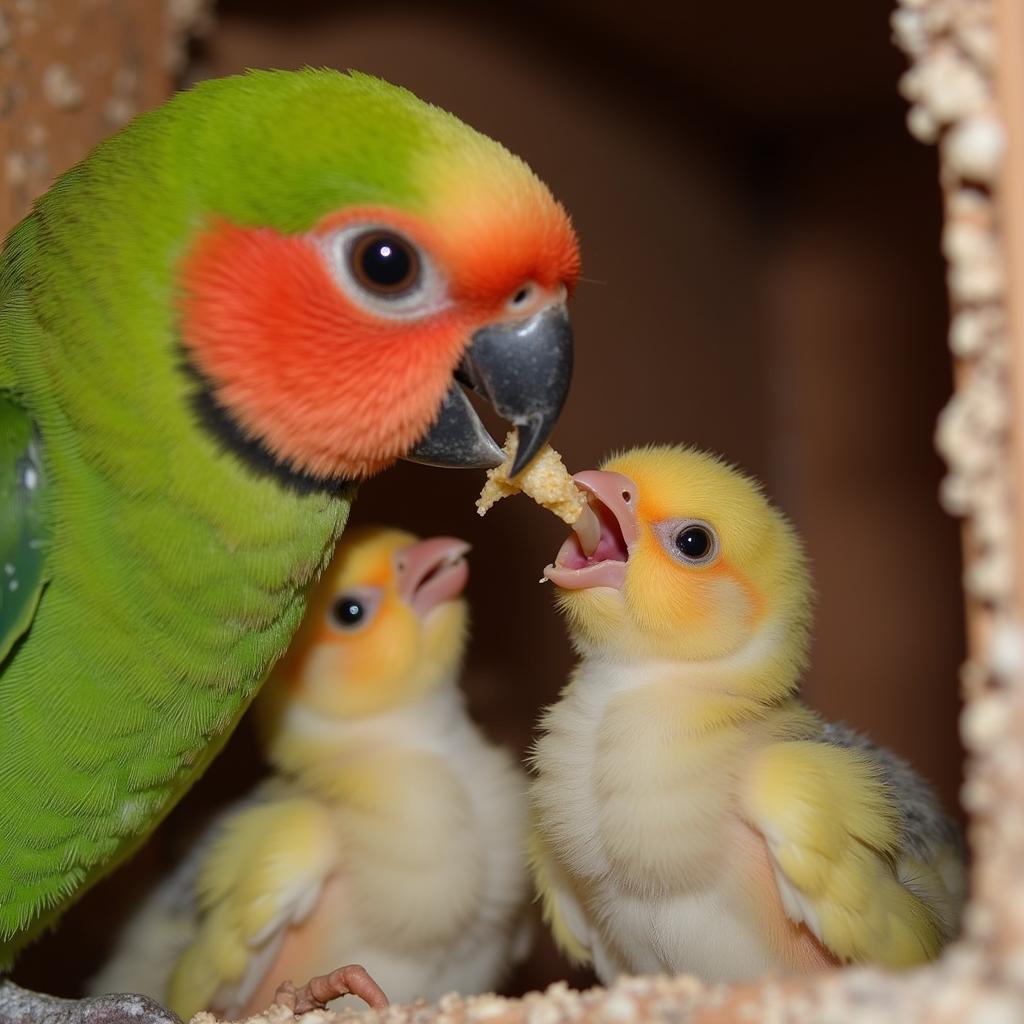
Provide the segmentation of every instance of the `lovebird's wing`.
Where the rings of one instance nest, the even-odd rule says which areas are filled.
[[[290,927],[301,924],[316,907],[326,881],[337,867],[338,842],[327,812],[319,803],[303,797],[293,797],[251,807],[230,818],[210,848],[199,871],[198,884],[201,920],[196,936],[176,964],[169,983],[167,1002],[186,1021],[197,1011],[215,1005],[220,1013],[235,1014],[251,997],[272,964]]]
[[[947,932],[940,909],[929,900],[928,887],[916,885],[907,868],[907,826],[896,794],[891,787],[883,765],[866,750],[831,742],[804,740],[771,744],[756,756],[744,781],[743,810],[747,819],[765,838],[783,906],[790,919],[804,923],[836,957],[845,962],[872,962],[893,968],[928,961],[939,952]]]
[[[47,479],[41,456],[41,441],[30,418],[11,398],[0,392],[0,664],[4,661],[15,643],[31,623],[44,585],[46,556],[50,538]]]

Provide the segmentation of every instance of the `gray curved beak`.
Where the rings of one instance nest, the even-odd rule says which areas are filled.
[[[465,468],[490,468],[503,462],[504,454],[485,429],[457,381],[461,381],[488,400],[500,416],[517,426],[518,446],[511,473],[516,475],[529,463],[549,437],[567,397],[572,369],[572,330],[564,302],[546,307],[525,320],[488,326],[475,332],[436,421],[406,458],[435,466]]]

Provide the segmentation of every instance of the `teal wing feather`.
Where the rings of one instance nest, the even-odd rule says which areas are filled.
[[[29,627],[45,582],[46,555],[51,536],[47,510],[48,481],[41,455],[41,440],[31,420],[23,410],[11,400],[0,394],[0,664],[6,658],[15,642]]]

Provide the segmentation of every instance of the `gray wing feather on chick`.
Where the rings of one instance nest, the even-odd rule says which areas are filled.
[[[823,730],[823,739],[830,744],[861,751],[878,764],[901,817],[904,847],[911,855],[927,861],[939,847],[951,847],[966,858],[966,845],[960,828],[946,813],[932,787],[905,761],[887,749],[874,743],[870,739],[841,723],[825,723]]]
[[[878,766],[900,818],[902,856],[894,868],[901,883],[931,908],[947,939],[957,933],[966,897],[968,849],[961,829],[946,813],[933,789],[906,761],[843,724],[825,723],[821,737],[827,743],[863,752]],[[934,868],[934,874],[923,873],[922,864]]]

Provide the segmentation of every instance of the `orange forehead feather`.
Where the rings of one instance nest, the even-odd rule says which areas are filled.
[[[526,164],[490,140],[480,140],[457,160],[441,165],[424,166],[423,175],[431,183],[425,192],[432,198],[423,215],[437,228],[439,250],[452,278],[453,290],[467,297],[507,297],[508,293],[530,279],[549,289],[563,284],[571,295],[580,274],[580,257],[578,240],[567,212]]]

